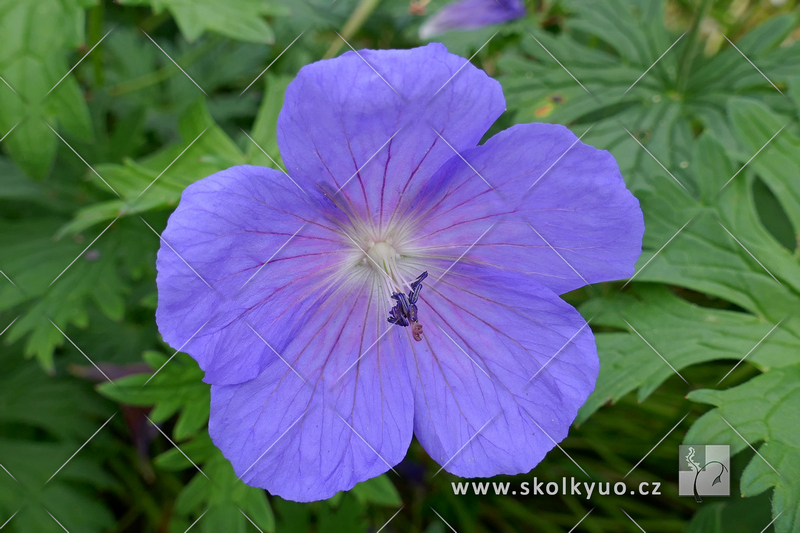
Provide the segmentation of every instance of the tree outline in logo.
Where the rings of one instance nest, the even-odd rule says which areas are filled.
[[[702,503],[702,499],[699,494],[697,488],[697,483],[700,473],[706,471],[707,466],[714,464],[718,464],[722,467],[717,477],[712,482],[712,486],[722,482],[722,476],[728,469],[722,462],[715,460],[710,461],[701,466],[699,463],[694,460],[696,452],[693,446],[689,446],[689,452],[685,457],[689,467],[695,474],[693,485],[694,498],[697,503]]]

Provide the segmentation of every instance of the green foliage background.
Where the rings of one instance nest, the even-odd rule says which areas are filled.
[[[241,484],[207,435],[209,391],[194,360],[163,345],[155,325],[155,254],[168,217],[186,185],[234,164],[279,165],[275,126],[286,85],[303,65],[354,47],[402,48],[420,45],[416,32],[423,18],[410,15],[408,0],[119,0],[0,0],[0,145],[0,466],[0,528],[9,531],[129,532],[362,531],[385,531],[445,532],[522,531],[553,532],[584,531],[717,532],[800,531],[800,131],[800,52],[797,2],[678,0],[530,1],[526,18],[502,26],[444,35],[440,40],[502,82],[509,108],[490,134],[518,122],[544,121],[565,124],[589,144],[612,151],[646,215],[645,250],[632,281],[595,285],[565,296],[591,321],[602,361],[599,381],[570,436],[530,474],[491,481],[558,480],[564,476],[601,481],[661,482],[662,496],[454,496],[449,473],[434,476],[438,468],[415,442],[397,475],[379,477],[324,502],[298,505]],[[680,442],[731,445],[734,496],[697,502],[677,496],[677,447]],[[435,0],[426,7],[432,13],[445,3]]]

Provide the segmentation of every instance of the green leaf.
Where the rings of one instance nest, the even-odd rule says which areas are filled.
[[[683,440],[688,443],[705,443],[728,444],[734,454],[760,442],[757,455],[753,457],[742,475],[741,486],[742,497],[754,496],[774,487],[772,502],[773,516],[777,516],[774,526],[776,533],[790,533],[800,527],[800,436],[800,427],[797,423],[797,414],[800,410],[800,366],[772,370],[744,384],[725,391],[705,389],[692,392],[689,396],[691,400],[717,406],[695,422]]]
[[[351,491],[359,501],[364,503],[394,507],[400,507],[402,503],[399,493],[386,474],[356,484]]]
[[[266,91],[262,99],[250,136],[253,140],[247,139],[246,158],[250,164],[277,168],[273,161],[280,163],[281,159],[277,141],[277,124],[278,116],[283,105],[285,91],[292,78],[287,76],[278,76],[268,75],[265,79]],[[261,151],[268,153],[269,157]]]
[[[5,471],[0,473],[0,525],[19,510],[8,527],[13,531],[64,532],[46,512],[50,512],[72,531],[103,532],[114,524],[113,515],[92,491],[119,489],[117,482],[101,468],[100,461],[91,449],[109,438],[111,429],[106,426],[81,453],[75,454],[80,447],[113,414],[106,403],[100,402],[87,385],[71,378],[46,376],[35,363],[23,360],[20,351],[10,348],[0,353],[0,424],[3,429],[0,439],[0,461]]]
[[[107,418],[111,414],[106,405],[99,404],[96,397],[84,386],[72,379],[57,379],[46,376],[37,365],[14,360],[9,356],[0,357],[4,370],[0,378],[0,424],[22,424],[33,427],[59,439],[79,441],[92,433],[97,427],[96,419]]]
[[[676,375],[670,365],[679,372],[688,366],[714,360],[729,359],[732,366],[747,354],[747,361],[763,370],[800,363],[800,352],[797,348],[797,338],[788,331],[777,329],[770,333],[773,324],[750,314],[698,306],[678,297],[666,287],[653,284],[637,284],[635,290],[615,295],[607,299],[594,298],[581,307],[582,315],[592,319],[593,326],[604,326],[626,330],[631,333],[599,333],[596,337],[601,362],[600,373],[595,390],[579,412],[578,422],[582,423],[604,403],[618,400],[633,390],[638,389],[638,401],[642,402],[666,380]],[[639,332],[646,338],[646,342],[635,333]]]
[[[57,238],[61,238],[77,234],[88,229],[97,224],[110,221],[124,213],[126,208],[125,202],[121,200],[112,200],[105,202],[99,202],[79,210],[76,214],[74,219],[60,228],[56,234]],[[138,210],[128,210],[127,213],[132,214],[139,212]],[[146,208],[140,210],[146,212]]]
[[[637,170],[649,179],[640,181],[638,194],[645,216],[646,233],[633,293],[587,303],[581,308],[587,318],[597,314],[596,324],[627,330],[632,333],[601,333],[596,335],[602,367],[596,389],[578,416],[583,421],[605,401],[617,399],[636,388],[642,401],[673,372],[633,330],[637,330],[677,371],[690,365],[716,359],[746,360],[767,373],[747,384],[794,371],[800,349],[800,319],[794,312],[800,305],[800,266],[790,250],[781,245],[765,228],[756,209],[753,188],[756,171],[780,201],[790,219],[796,222],[800,187],[796,167],[797,139],[788,128],[743,170],[737,173],[780,127],[780,120],[767,106],[754,100],[737,98],[728,101],[728,121],[733,127],[735,147],[725,147],[718,131],[708,131],[692,142],[693,146],[686,171],[679,175],[691,192],[684,191],[651,161],[642,161]],[[637,286],[647,280],[688,288],[740,306],[736,312],[697,307],[676,297],[664,288]],[[743,496],[752,496],[780,483],[769,477],[775,473],[753,461],[741,478]],[[774,497],[780,505],[773,503],[773,517],[798,496],[794,487]],[[771,441],[767,449],[775,461],[787,461],[789,450]],[[709,432],[698,436],[693,426],[688,441],[719,443]],[[712,398],[695,392],[688,398],[704,402]],[[783,410],[789,398],[775,400],[775,410]],[[718,434],[732,431],[718,418]],[[658,150],[669,150],[669,141],[662,141]],[[790,531],[796,522],[790,522],[778,531]],[[700,428],[706,428],[708,419],[701,419]],[[793,425],[787,418],[783,426]],[[746,445],[740,441],[737,450]]]
[[[174,430],[174,439],[179,440],[186,439],[205,426],[208,420],[210,400],[210,386],[202,382],[203,372],[192,358],[180,352],[170,359],[157,352],[147,352],[144,358],[154,370],[154,374],[135,374],[117,380],[113,383],[101,383],[97,388],[101,394],[120,403],[139,406],[153,406],[150,418],[156,423],[165,421],[180,411]]]
[[[348,530],[357,531],[366,531],[368,527],[368,523],[365,516],[365,508],[356,499],[350,498],[344,498],[338,506],[324,506],[320,508],[319,519],[320,526],[319,533],[335,533]]]
[[[162,453],[156,457],[154,461],[155,465],[164,470],[175,471],[183,470],[189,468],[193,468],[193,466],[186,458],[187,455],[191,460],[197,464],[203,463],[207,461],[216,454],[216,450],[207,432],[201,432],[190,441],[181,444],[180,450],[174,447]]]
[[[498,64],[503,74],[500,78],[514,122],[542,121],[569,125],[586,143],[612,151],[629,185],[638,188],[646,185],[648,177],[668,176],[622,127],[627,129],[680,180],[688,180],[682,169],[691,159],[694,131],[699,125],[711,131],[728,148],[735,145],[725,115],[725,103],[733,94],[747,95],[789,112],[786,103],[753,66],[732,47],[711,58],[698,54],[691,64],[684,60],[693,45],[690,36],[667,30],[664,15],[665,3],[659,0],[612,0],[572,3],[573,15],[565,20],[559,35],[537,29],[522,35],[518,49],[509,48],[499,57]],[[800,67],[800,43],[781,47],[782,39],[793,27],[792,17],[777,17],[741,38],[739,44],[747,49],[748,58],[758,64],[767,77],[779,84],[785,84]]]
[[[704,506],[695,514],[687,527],[683,533],[723,533],[724,531],[722,524],[722,513],[726,504],[719,502]]]
[[[791,132],[791,128],[786,128],[778,134],[781,128],[788,125],[789,119],[777,115],[762,103],[744,99],[737,99],[730,102],[729,107],[730,118],[737,137],[746,153],[758,154],[749,164],[759,174],[781,204],[791,221],[796,235],[800,235],[800,187],[796,184],[800,173],[800,138]],[[776,134],[766,147],[761,149]]]
[[[210,401],[210,386],[202,382],[203,372],[191,357],[181,352],[169,357],[159,352],[149,351],[144,354],[144,360],[154,369],[154,374],[137,374],[122,378],[113,383],[98,384],[97,390],[105,396],[124,404],[154,407],[149,416],[156,423],[164,422],[178,412],[178,418],[173,429],[174,439],[179,442],[192,437],[190,441],[179,443],[180,449],[172,448],[158,456],[155,461],[156,466],[165,470],[175,471],[195,467],[192,463],[199,464],[207,477],[199,473],[186,485],[178,497],[172,527],[176,530],[185,530],[197,517],[203,516],[198,528],[203,531],[247,531],[248,518],[264,531],[274,531],[274,519],[264,491],[250,487],[238,480],[230,464],[213,444],[204,428],[208,422]]]
[[[726,501],[710,503],[706,501],[694,516],[683,533],[738,533],[761,532],[767,524],[771,523],[770,500],[767,494],[747,499],[731,498]]]
[[[14,129],[5,141],[12,158],[28,174],[40,179],[48,173],[61,141],[50,131],[48,124],[57,129],[59,125],[70,135],[86,140],[92,138],[92,127],[86,102],[74,77],[69,72],[71,64],[66,61],[65,52],[77,48],[83,41],[84,8],[96,2],[87,0],[24,0],[17,2],[7,2],[0,6],[0,32],[5,38],[0,54],[0,75],[6,83],[0,84],[0,129],[3,135]]]
[[[212,533],[223,531],[246,531],[248,519],[265,532],[275,531],[275,520],[264,491],[246,485],[238,479],[231,465],[215,447],[214,452],[210,459],[203,464],[202,469],[208,477],[198,473],[185,487],[178,497],[175,508],[177,520],[189,515],[198,517],[205,512],[197,526],[201,531]]]
[[[608,300],[594,300],[584,305],[581,310],[587,318],[595,317],[593,324],[615,327],[631,333],[601,333],[596,336],[601,360],[601,370],[596,389],[579,414],[583,421],[605,401],[615,400],[638,387],[640,402],[672,374],[672,370],[633,330],[639,331],[656,350],[678,370],[694,364],[717,359],[740,360],[749,353],[747,361],[763,370],[797,363],[800,318],[791,313],[800,305],[800,266],[788,250],[779,244],[763,226],[755,210],[751,175],[742,171],[724,188],[736,171],[723,146],[708,134],[704,134],[696,141],[689,175],[697,185],[698,199],[680,189],[669,177],[661,176],[651,180],[648,189],[639,192],[645,218],[644,252],[638,263],[634,287],[642,281],[656,281],[691,289],[738,305],[749,313],[707,309],[690,304],[666,290],[655,287],[637,288],[633,294],[618,295]],[[740,106],[743,100],[732,100],[731,106]]]
[[[735,47],[728,45],[718,55],[705,59],[699,58],[698,66],[691,79],[692,89],[700,91],[707,83],[712,83],[715,88],[728,88],[729,92],[742,94],[735,89],[745,89],[768,83],[760,73],[742,57],[742,54],[758,65],[760,70],[772,81],[778,83],[785,83],[791,75],[796,58],[790,56],[797,52],[790,46],[781,46],[797,24],[793,17],[784,15],[772,18],[755,27],[748,33],[738,40]],[[779,95],[773,88],[769,94]]]
[[[778,243],[763,226],[755,209],[752,191],[752,176],[742,171],[720,193],[714,205],[700,203],[665,180],[654,180],[652,193],[641,193],[646,228],[644,252],[637,265],[641,271],[636,280],[662,282],[685,287],[730,301],[774,324],[785,319],[781,327],[796,332],[800,331],[800,317],[788,316],[800,303],[800,266],[790,252]],[[695,176],[698,181],[707,180],[717,184],[727,182],[735,173],[733,165],[710,166],[724,156],[724,149],[717,143],[703,143],[703,152],[695,153]],[[686,227],[659,254],[658,250],[687,222]],[[718,156],[708,156],[713,149]]]
[[[25,355],[37,357],[44,368],[53,371],[53,350],[66,342],[58,328],[65,332],[70,325],[82,327],[87,326],[90,303],[112,320],[121,320],[124,310],[124,296],[128,288],[124,279],[120,276],[118,258],[122,247],[138,253],[143,239],[128,241],[123,237],[118,241],[109,238],[115,231],[129,238],[128,228],[118,222],[108,229],[108,234],[101,236],[99,231],[86,235],[77,235],[70,239],[54,240],[53,235],[64,220],[49,218],[37,220],[27,219],[21,222],[0,222],[0,247],[4,252],[0,260],[0,269],[13,283],[0,284],[0,311],[13,310],[19,317],[6,334],[6,342],[11,343],[27,335]],[[97,241],[87,250],[88,245],[97,237]]]
[[[87,454],[76,456],[49,482],[44,482],[80,447],[80,442],[57,443],[0,438],[0,457],[4,458],[4,466],[17,478],[16,482],[5,474],[0,479],[0,506],[8,517],[19,510],[10,525],[17,531],[33,531],[45,533],[64,532],[61,528],[46,512],[51,513],[71,531],[104,532],[114,525],[114,518],[110,511],[82,485],[91,484],[97,489],[111,488],[114,484],[107,474]]]
[[[788,78],[788,82],[789,86],[788,94],[794,103],[796,112],[800,112],[800,75],[796,75]]]
[[[271,44],[274,40],[274,33],[263,17],[284,11],[263,0],[122,0],[121,4],[140,5],[149,3],[157,14],[165,8],[171,13],[182,33],[190,41],[195,41],[206,31],[212,31],[237,40]]]
[[[188,185],[217,172],[245,162],[245,156],[238,147],[215,122],[208,111],[205,100],[201,98],[195,101],[181,117],[179,126],[182,142],[168,147],[138,162],[128,159],[122,164],[107,164],[97,165],[96,170],[106,183],[92,174],[93,183],[101,190],[109,192],[109,184],[123,199],[94,204],[78,211],[74,219],[60,230],[60,234],[70,234],[117,217],[136,214],[152,210],[176,206],[183,191]]]

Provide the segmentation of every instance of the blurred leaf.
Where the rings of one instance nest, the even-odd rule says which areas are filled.
[[[111,414],[105,405],[97,402],[97,398],[80,382],[70,379],[48,377],[37,365],[12,358],[13,350],[5,349],[9,355],[0,357],[3,367],[3,372],[0,376],[0,424],[18,424],[34,427],[57,439],[78,441],[85,438],[98,428],[97,419],[107,418]]]
[[[398,492],[387,475],[385,474],[357,484],[351,489],[351,493],[361,502],[369,504],[383,505],[393,507],[398,507],[402,505],[402,501]]]
[[[796,530],[800,525],[800,429],[797,423],[797,414],[800,410],[800,366],[772,370],[741,385],[724,391],[705,389],[691,392],[688,399],[717,406],[694,423],[683,441],[688,443],[705,442],[730,445],[733,455],[763,440],[758,449],[759,455],[754,456],[742,474],[741,487],[742,497],[754,496],[774,487],[772,502],[773,516],[777,516],[774,526],[776,533],[788,533]]]
[[[798,245],[798,241],[790,220],[778,199],[761,179],[755,179],[753,185],[753,194],[754,202],[758,215],[764,226],[777,241],[783,246],[790,251],[795,251]]]
[[[109,221],[121,215],[124,211],[126,205],[123,200],[111,200],[111,201],[95,203],[87,207],[81,209],[75,214],[75,218],[60,228],[56,234],[57,238],[63,238],[86,230],[97,224]]]
[[[87,454],[76,456],[52,480],[45,484],[47,480],[80,446],[81,442],[55,443],[0,438],[0,461],[17,478],[18,483],[5,474],[0,479],[0,505],[9,518],[14,512],[20,511],[9,524],[10,531],[25,532],[33,531],[45,533],[64,531],[47,513],[49,512],[71,531],[103,532],[114,524],[113,515],[85,486],[91,486],[94,490],[113,487],[113,482],[105,471]]]
[[[165,8],[172,14],[182,33],[190,41],[195,41],[206,31],[213,31],[234,39],[271,44],[274,40],[274,33],[264,18],[265,16],[284,12],[265,0],[121,0],[122,4],[140,5],[150,3],[157,14]]]
[[[0,84],[0,135],[4,135],[13,128],[5,143],[15,162],[28,174],[40,179],[48,173],[61,141],[50,131],[48,124],[58,129],[59,125],[70,135],[87,140],[93,136],[88,109],[82,93],[74,77],[68,74],[71,66],[66,60],[65,53],[78,47],[84,40],[84,8],[96,4],[94,0],[23,0],[15,2],[6,1],[0,7],[0,32],[4,37],[4,43],[0,51],[0,75],[5,83]]]
[[[798,43],[790,43],[785,40],[796,27],[797,23],[796,17],[789,15],[780,15],[764,21],[736,41],[736,47],[728,45],[719,53],[709,58],[700,57],[689,81],[689,90],[703,97],[697,102],[711,108],[725,103],[719,97],[726,94],[763,98],[768,99],[772,105],[782,107],[788,103],[769,82],[785,86],[796,73],[799,60],[797,56]],[[757,71],[749,61],[759,66]]]
[[[357,6],[360,0],[339,0],[332,2],[325,0],[273,0],[273,4],[288,15],[274,28],[285,37],[290,36],[290,40],[303,31],[312,30],[324,30],[341,29],[347,18]],[[321,49],[319,54],[313,57],[304,57],[312,46],[306,43],[306,51],[300,47],[292,52],[303,57],[303,64],[313,61],[321,57],[328,45]],[[396,2],[385,2],[390,5]],[[407,5],[405,7],[404,11],[407,11]]]
[[[138,162],[127,159],[123,165],[103,164],[96,167],[98,173],[123,199],[94,204],[78,211],[74,220],[60,230],[61,235],[79,232],[91,226],[114,218],[177,205],[183,190],[191,183],[234,165],[244,163],[244,156],[235,143],[216,125],[207,108],[203,99],[197,99],[180,119],[180,134],[184,141],[179,144],[170,146]],[[94,182],[101,190],[109,191],[109,187],[94,175]]]
[[[768,494],[764,494],[748,499],[731,498],[726,501],[704,504],[691,520],[683,533],[744,533],[759,532],[764,533],[764,527],[771,522],[770,499]]]
[[[343,498],[341,504],[334,508],[327,506],[320,507],[319,524],[318,533],[337,533],[343,531],[366,531],[368,526],[364,511],[364,507],[352,498]]]
[[[726,505],[725,503],[717,502],[702,507],[694,516],[684,532],[685,533],[723,533],[724,531],[722,524],[722,513]]]
[[[42,184],[29,178],[22,173],[19,167],[13,164],[10,159],[0,156],[0,201],[19,202],[33,202],[52,209],[55,211],[63,210],[64,206],[55,198],[48,194],[46,187]]]
[[[788,94],[794,103],[796,112],[800,113],[800,75],[797,75],[788,77],[788,81],[789,87]]]
[[[217,453],[217,449],[214,446],[207,432],[200,432],[191,440],[180,445],[180,450],[174,447],[156,457],[155,462],[156,466],[164,470],[177,471],[194,467],[186,458],[187,455],[196,464],[204,463]]]
[[[542,121],[569,125],[586,143],[612,151],[629,185],[640,188],[653,173],[670,176],[659,167],[642,168],[653,163],[650,157],[638,144],[637,139],[689,189],[693,186],[682,170],[691,159],[693,132],[700,125],[710,131],[729,149],[736,145],[725,117],[725,102],[733,95],[747,95],[766,101],[775,108],[788,113],[787,101],[732,46],[710,59],[694,53],[693,35],[667,31],[664,19],[665,3],[660,0],[613,0],[609,1],[572,2],[574,15],[566,19],[562,32],[557,36],[538,29],[521,39],[518,51],[505,51],[497,63],[504,74],[500,77],[514,122]],[[741,38],[737,45],[774,83],[785,84],[800,66],[800,44],[780,46],[793,27],[794,19],[788,16],[774,18]]]
[[[85,327],[88,322],[87,305],[91,302],[112,320],[121,320],[124,310],[124,297],[127,287],[119,272],[117,259],[119,246],[137,248],[127,243],[109,239],[109,235],[103,235],[87,251],[87,246],[99,235],[99,231],[85,237],[81,235],[73,239],[53,240],[53,235],[62,220],[45,218],[38,220],[29,219],[19,222],[0,222],[0,247],[4,252],[0,260],[0,269],[14,283],[0,283],[0,311],[13,309],[20,317],[7,333],[6,342],[10,343],[28,335],[25,347],[25,355],[37,357],[45,369],[53,370],[53,351],[66,340],[51,321],[64,331],[70,325]],[[125,228],[116,223],[108,232],[125,232]]]
[[[140,374],[129,376],[113,383],[104,383],[98,386],[99,392],[112,399],[130,405],[155,406],[149,416],[156,423],[163,422],[180,412],[173,430],[174,440],[180,441],[197,434],[190,442],[180,444],[180,450],[173,448],[162,454],[155,461],[157,466],[166,470],[180,470],[194,467],[184,455],[201,464],[207,477],[199,473],[183,489],[176,503],[175,529],[180,530],[189,515],[196,518],[203,514],[202,520],[198,526],[200,530],[210,532],[224,531],[229,532],[248,531],[248,518],[264,531],[274,531],[274,519],[264,491],[247,486],[237,479],[230,464],[212,444],[204,428],[208,420],[210,400],[210,386],[202,382],[203,372],[188,355],[179,352],[172,360],[157,352],[147,352],[144,359],[157,372],[148,383],[150,375]]]
[[[103,383],[98,386],[98,391],[105,396],[121,403],[138,406],[153,406],[150,418],[156,423],[164,422],[180,411],[173,433],[175,440],[179,441],[188,438],[207,424],[209,414],[210,396],[210,386],[202,382],[203,373],[195,361],[186,354],[178,353],[171,360],[159,352],[146,352],[145,359],[155,372],[154,374],[136,374],[117,380],[113,383]]]
[[[0,376],[0,463],[5,471],[0,473],[0,525],[19,510],[7,527],[9,531],[54,533],[63,530],[46,512],[50,512],[71,531],[103,532],[113,525],[113,514],[93,495],[93,491],[114,489],[118,484],[102,469],[97,457],[88,448],[75,455],[81,446],[112,414],[107,405],[101,404],[85,385],[74,379],[47,377],[34,362],[25,362],[18,351],[8,348],[0,356],[3,372]],[[93,446],[107,438],[111,427],[105,427],[102,434],[91,440]]]
[[[248,531],[249,519],[265,532],[274,530],[274,519],[264,491],[250,487],[238,480],[230,464],[213,445],[204,428],[208,422],[210,399],[210,386],[202,382],[203,372],[192,358],[180,352],[170,359],[157,351],[144,354],[145,361],[157,372],[151,375],[137,374],[120,379],[113,383],[103,383],[97,387],[100,393],[116,401],[129,405],[154,406],[149,417],[156,423],[164,422],[179,412],[178,418],[173,430],[174,440],[181,441],[194,436],[191,441],[180,444],[180,449],[172,448],[155,459],[156,466],[166,470],[181,470],[195,467],[186,457],[197,463],[201,463],[204,474],[198,473],[182,490],[176,503],[173,530],[186,529],[190,514],[194,517],[189,524],[202,515],[198,528],[209,533],[221,531],[231,532]]]
[[[190,515],[198,517],[202,514],[197,527],[202,531],[210,533],[224,532],[248,532],[249,520],[265,532],[275,531],[274,516],[267,500],[265,491],[247,486],[237,478],[230,464],[215,447],[214,452],[210,459],[203,464],[202,468],[208,478],[199,472],[185,487],[176,501],[175,513],[179,515]]]
[[[277,531],[311,531],[311,522],[312,518],[310,506],[277,498],[272,501],[278,515],[277,520]]]
[[[266,91],[263,97],[250,134],[251,139],[247,139],[246,157],[249,164],[277,168],[273,161],[280,163],[281,159],[277,141],[277,124],[278,116],[283,105],[285,91],[292,78],[285,76],[281,77],[269,75],[265,79]],[[262,150],[267,153],[269,157],[263,154]]]

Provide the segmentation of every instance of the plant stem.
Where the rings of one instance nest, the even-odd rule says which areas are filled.
[[[181,71],[171,63],[155,71],[131,80],[123,82],[110,88],[110,93],[115,96],[144,89],[161,83]],[[187,68],[198,60],[218,44],[219,39],[212,37],[208,37],[201,43],[186,54],[176,60],[183,68]]]
[[[331,58],[335,56],[344,44],[343,40],[348,40],[358,31],[380,2],[380,0],[362,0],[351,14],[349,18],[342,29],[341,34],[342,39],[334,41],[324,56],[324,58]]]
[[[102,2],[96,6],[91,8],[88,13],[87,27],[87,46],[90,50],[102,37],[102,26],[104,18],[104,3]],[[96,87],[102,87],[104,81],[103,56],[98,49],[92,56],[92,62],[94,70],[95,82]]]
[[[698,36],[699,28],[700,24],[705,17],[711,5],[711,0],[703,0],[699,8],[696,13],[687,37],[687,41],[683,49],[683,53],[680,61],[678,79],[677,77],[676,89],[679,94],[683,93],[686,87],[692,69],[693,63],[699,49]]]

